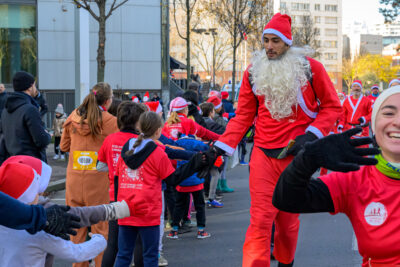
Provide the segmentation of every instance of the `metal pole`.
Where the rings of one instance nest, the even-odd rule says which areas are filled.
[[[216,83],[215,82],[215,37],[216,33],[214,32],[212,32],[213,40],[213,89],[215,90]]]
[[[162,100],[164,105],[168,105],[170,98],[170,77],[169,79],[170,71],[170,67],[169,44],[169,0],[161,0],[161,80]]]

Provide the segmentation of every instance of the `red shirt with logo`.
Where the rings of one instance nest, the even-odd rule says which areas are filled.
[[[120,157],[122,148],[127,141],[132,138],[137,138],[137,135],[132,133],[126,132],[118,132],[108,136],[104,141],[98,153],[98,160],[107,164],[108,165],[110,185],[109,191],[110,201],[115,201],[114,196],[114,181],[115,171],[117,166],[118,160]]]
[[[362,266],[393,266],[400,263],[400,236],[399,232],[400,220],[400,180],[391,179],[378,171],[375,166],[363,166],[359,171],[346,173],[334,172],[319,178],[328,186],[335,210],[334,214],[341,212],[346,214],[351,222],[357,238],[360,255],[364,258]]]
[[[148,203],[150,212],[144,216],[138,216],[134,215],[123,219],[118,220],[119,225],[140,226],[153,226],[160,225],[160,218],[162,210],[162,180],[166,178],[175,171],[166,153],[158,146],[148,157],[139,168],[133,170],[126,166],[122,158],[119,159],[116,174],[118,178],[119,185],[118,190],[118,201],[126,200],[136,202],[144,202]]]

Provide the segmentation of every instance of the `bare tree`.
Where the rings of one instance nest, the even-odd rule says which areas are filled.
[[[88,11],[91,16],[98,22],[99,26],[98,38],[97,61],[97,82],[104,82],[105,64],[106,66],[105,55],[106,30],[106,21],[112,14],[115,10],[127,2],[129,0],[119,0],[121,1],[113,0],[108,0],[110,1],[104,0],[72,0],[79,8],[83,8]],[[96,2],[99,12],[99,14],[96,14],[90,5],[90,2]],[[106,4],[111,2],[111,5],[108,11],[106,11]]]
[[[217,1],[210,1],[207,8],[215,17],[220,24],[230,36],[232,41],[231,43],[233,50],[232,59],[233,57],[232,80],[232,95],[235,95],[236,57],[237,49],[243,40],[243,32],[250,35],[254,29],[250,26],[254,23],[256,11],[262,6],[265,6],[267,2],[262,0],[219,0]]]
[[[252,29],[251,30],[252,34],[248,35],[248,40],[247,40],[249,48],[252,51],[258,50],[262,48],[262,39],[261,37],[265,26],[272,17],[273,15],[273,0],[266,0],[264,5],[259,5],[259,10],[258,8],[255,12],[254,17],[252,24],[248,27]]]
[[[186,54],[187,76],[187,85],[189,84],[191,77],[191,66],[190,61],[191,51],[190,46],[191,36],[191,32],[195,27],[193,23],[197,24],[198,20],[193,21],[193,16],[197,14],[195,14],[195,7],[198,0],[173,0],[172,4],[172,9],[174,21],[178,35],[182,39],[186,41]],[[181,11],[185,13],[185,23],[178,22],[179,17],[178,12]],[[183,25],[181,29],[178,25]],[[184,30],[187,33],[183,34]]]
[[[300,20],[296,21],[292,27],[293,45],[296,46],[308,46],[312,48],[315,52],[315,56],[319,56],[320,44],[318,37],[320,34],[320,29],[315,27],[314,21],[310,13],[309,15],[299,16]]]

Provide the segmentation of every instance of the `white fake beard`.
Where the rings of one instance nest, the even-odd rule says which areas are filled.
[[[252,82],[256,87],[255,95],[265,96],[265,105],[269,111],[273,119],[278,120],[291,116],[293,113],[292,107],[298,104],[297,96],[298,90],[306,84],[308,80],[306,73],[310,71],[309,61],[304,56],[312,54],[312,50],[309,48],[304,48],[290,47],[280,58],[271,60],[268,58],[264,49],[254,52],[252,60],[252,66],[249,71],[251,75]]]

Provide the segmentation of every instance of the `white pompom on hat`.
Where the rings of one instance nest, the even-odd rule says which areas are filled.
[[[381,106],[386,99],[395,94],[399,94],[400,92],[400,85],[396,85],[385,90],[378,96],[373,105],[373,109],[371,119],[371,127],[374,134],[375,132],[375,123],[377,114]]]
[[[170,112],[176,112],[181,110],[188,106],[188,102],[183,98],[181,97],[177,97],[171,101],[170,106]]]

